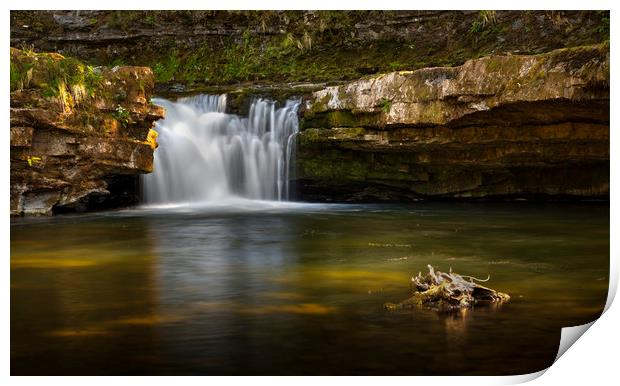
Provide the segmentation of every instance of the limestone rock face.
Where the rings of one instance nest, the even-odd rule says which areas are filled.
[[[457,67],[426,68],[410,72],[394,72],[320,90],[305,101],[298,151],[298,177],[300,195],[308,199],[322,199],[330,195],[339,200],[394,200],[430,197],[532,197],[547,196],[606,197],[609,193],[609,44],[557,50],[533,56],[493,56],[468,61]]]
[[[595,44],[609,39],[609,11],[436,11],[430,10],[298,11],[233,11],[75,10],[57,10],[37,11],[13,10],[10,14],[10,44],[14,47],[31,46],[40,51],[53,51],[78,58],[94,65],[107,65],[119,63],[151,66],[157,74],[159,90],[173,92],[206,92],[213,86],[237,85],[241,82],[260,83],[267,86],[277,83],[300,82],[331,82],[356,79],[362,76],[398,70],[410,70],[427,67],[460,65],[468,59],[494,54],[538,54],[560,48]]]
[[[10,109],[11,137],[11,215],[49,215],[55,210],[87,209],[93,206],[111,206],[133,198],[110,194],[109,186],[129,183],[136,174],[151,172],[153,167],[153,148],[146,138],[154,121],[163,117],[163,109],[148,103],[155,83],[150,68],[139,67],[91,68],[76,60],[56,54],[39,54],[11,48],[11,105]]]

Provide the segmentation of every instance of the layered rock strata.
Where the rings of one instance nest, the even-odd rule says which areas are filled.
[[[603,11],[282,11],[99,11],[89,10],[72,11],[51,10],[47,11],[10,11],[11,41],[13,47],[33,46],[37,51],[52,51],[78,58],[94,65],[128,64],[150,66],[156,74],[159,90],[174,92],[207,92],[212,86],[245,83],[269,85],[292,82],[330,82],[356,79],[361,76],[398,70],[409,70],[427,67],[461,65],[467,60],[493,54],[537,54],[561,48],[600,43],[609,39],[609,11]]]
[[[136,175],[151,172],[153,167],[153,151],[156,145],[153,135],[149,133],[154,121],[163,117],[163,109],[149,103],[154,84],[152,71],[145,67],[94,68],[58,54],[35,53],[11,48],[10,141],[11,177],[10,207],[11,215],[49,215],[55,211],[88,209],[94,205],[99,208],[133,203],[136,199]]]
[[[301,132],[298,138],[297,169],[298,194],[301,198],[313,200],[333,199],[340,201],[389,201],[428,198],[460,198],[609,197],[609,44],[552,50],[545,54],[526,56],[515,55],[486,57],[468,61],[459,67],[441,67],[388,73],[317,91],[305,101]]]

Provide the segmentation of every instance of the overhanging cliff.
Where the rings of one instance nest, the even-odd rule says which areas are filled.
[[[145,67],[92,68],[74,59],[55,54],[37,53],[11,48],[11,94],[10,98],[11,150],[11,215],[51,214],[54,209],[86,209],[95,202],[98,208],[135,203],[136,194],[126,187],[137,174],[151,172],[153,167],[153,150],[156,145],[155,138],[150,131],[154,121],[163,117],[163,110],[149,103],[155,79],[150,69]],[[116,185],[122,187],[116,192],[111,192]]]
[[[306,101],[297,156],[299,193],[302,198],[314,200],[408,200],[422,198],[482,198],[560,196],[585,197],[609,197],[609,44],[558,50],[533,56],[495,56],[467,61],[463,66],[430,68],[369,77],[340,86],[329,87],[316,92]]]

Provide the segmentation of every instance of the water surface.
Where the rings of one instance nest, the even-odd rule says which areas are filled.
[[[240,201],[221,204],[158,206],[97,214],[11,220],[11,374],[519,374],[537,371],[550,365],[557,354],[561,327],[587,323],[599,315],[606,300],[609,263],[609,204],[533,204],[529,203],[487,204],[325,205]],[[423,309],[384,311],[381,304],[407,298],[410,277],[428,265],[479,277],[491,276],[488,286],[512,295],[512,301],[498,308],[480,307],[462,314],[443,314]]]

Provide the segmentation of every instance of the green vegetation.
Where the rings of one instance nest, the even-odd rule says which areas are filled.
[[[392,103],[391,101],[387,99],[383,99],[380,103],[381,110],[386,114],[388,114],[391,108]]]
[[[487,10],[484,10],[479,12],[479,18],[481,21],[483,26],[484,26],[497,23],[496,11],[492,10],[491,11]]]
[[[168,82],[174,79],[174,76],[177,72],[180,64],[180,60],[177,52],[173,51],[170,56],[165,57],[163,61],[155,63],[152,67],[152,69],[158,82]]]
[[[253,34],[247,29],[240,38],[228,37],[215,44],[206,44],[194,51],[184,53],[178,50],[172,50],[168,56],[158,59],[152,66],[158,82],[170,82],[215,84],[220,83],[227,84],[248,81],[259,81],[267,79],[285,80],[326,80],[345,75],[352,78],[351,69],[343,68],[336,63],[345,60],[346,53],[337,53],[333,63],[323,63],[318,60],[313,60],[313,39],[306,30],[297,36],[290,33],[284,36],[262,36]]]
[[[482,22],[478,20],[474,20],[471,25],[469,32],[473,34],[476,34],[482,31],[483,30],[483,26]]]
[[[596,30],[599,34],[609,35],[610,29],[610,22],[608,14],[606,15],[608,16],[603,16],[601,17],[601,21]]]
[[[32,63],[23,63],[11,61],[10,64],[10,90],[12,91],[21,89],[26,88],[31,78],[32,74]]]
[[[156,19],[154,15],[147,15],[145,18],[145,22],[153,26],[156,24]]]
[[[329,111],[316,114],[306,114],[300,123],[300,127],[304,129],[316,127],[336,127],[340,128],[361,127],[380,127],[384,124],[379,113],[359,113],[355,114],[347,110],[338,110],[336,111]]]
[[[96,91],[101,87],[102,77],[101,73],[91,66],[83,64],[79,60],[72,58],[66,58],[58,54],[36,53],[31,49],[27,49],[19,51],[11,49],[10,67],[10,90],[13,91],[30,88],[37,88],[42,90],[41,95],[47,98],[57,98],[64,111],[65,110],[79,104],[86,98],[93,97]]]
[[[550,49],[599,43],[609,38],[609,11],[512,12],[485,10],[465,15],[447,13],[432,23],[421,24],[426,32],[410,37],[397,30],[377,33],[381,26],[395,18],[393,11],[163,11],[103,11],[90,23],[94,32],[104,28],[141,36],[129,45],[122,41],[111,43],[115,50],[84,51],[82,59],[93,65],[138,65],[152,67],[158,83],[179,83],[194,89],[254,82],[267,83],[345,81],[372,74],[429,67],[459,65],[469,59],[512,52],[531,54]],[[36,25],[43,33],[59,29],[50,14],[30,11],[11,12],[11,25]],[[157,34],[149,37],[148,31],[160,28],[186,27],[199,30],[220,31],[223,25],[225,30],[212,34],[197,35],[185,40],[173,34]],[[12,75],[12,85],[19,86],[21,77]],[[454,23],[464,17],[468,22]]]
[[[402,70],[407,68],[407,65],[403,63],[396,61],[389,63],[388,68],[391,71],[395,71]]]
[[[476,34],[480,33],[488,26],[493,25],[497,23],[496,11],[480,11],[477,18],[473,21],[469,30],[470,34]]]
[[[349,183],[352,181],[364,181],[372,168],[363,157],[351,159],[343,161],[342,157],[342,153],[337,150],[325,148],[324,145],[320,152],[314,157],[305,157],[299,158],[297,162],[298,172],[298,176],[302,178],[310,176],[314,179],[324,179],[329,180],[333,183]]]
[[[120,123],[123,128],[126,128],[131,122],[131,117],[130,112],[118,104],[117,107],[112,115],[114,119],[115,119]]]
[[[250,22],[242,36],[227,36],[216,42],[207,42],[196,49],[188,51],[178,48],[171,49],[168,55],[157,59],[152,65],[158,82],[176,82],[188,85],[195,84],[229,84],[247,82],[317,82],[354,79],[368,74],[404,70],[413,70],[425,67],[461,65],[465,60],[482,57],[497,51],[498,37],[524,33],[512,30],[511,24],[514,20],[500,20],[496,11],[479,11],[470,28],[470,36],[446,47],[434,41],[416,42],[406,45],[397,40],[376,40],[362,46],[351,34],[350,24],[333,24],[344,18],[354,18],[356,14],[326,11],[318,15],[319,22],[312,24],[291,21],[290,26],[298,25],[283,35],[263,34],[255,32],[264,30],[279,15],[274,13],[256,13],[257,19]]]

